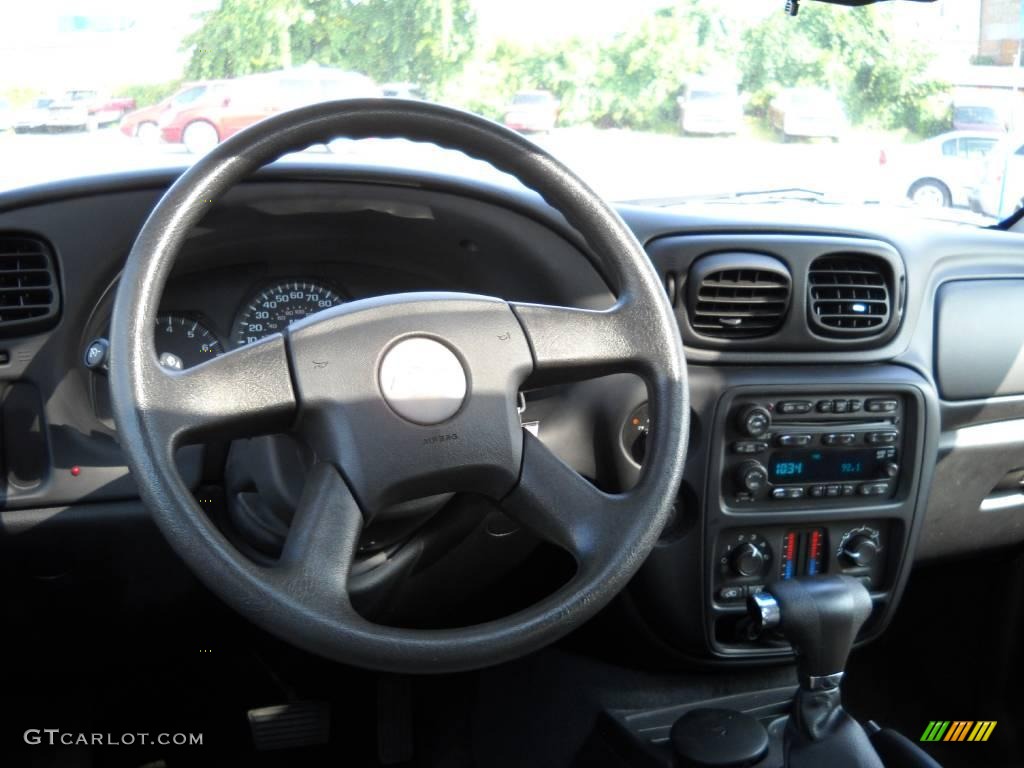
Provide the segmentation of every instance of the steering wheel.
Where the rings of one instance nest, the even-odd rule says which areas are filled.
[[[685,457],[689,411],[685,364],[679,331],[661,282],[636,238],[613,210],[570,171],[528,140],[485,119],[434,104],[388,99],[363,99],[319,104],[270,117],[222,143],[181,176],[158,202],[134,242],[119,284],[112,318],[110,384],[118,437],[143,499],[169,543],[208,587],[254,623],[298,646],[344,663],[394,672],[449,672],[484,667],[534,651],[568,633],[606,605],[643,563],[666,524],[677,494]],[[314,314],[286,330],[185,370],[165,370],[154,352],[154,326],[163,289],[187,234],[214,202],[256,169],[286,154],[340,136],[405,138],[461,151],[511,174],[536,191],[580,232],[618,300],[605,311],[509,302],[486,296],[452,293],[401,294],[356,301]],[[469,627],[427,630],[379,626],[354,611],[346,588],[363,523],[395,501],[452,491],[478,492],[498,502],[508,516],[575,557],[576,575],[545,599],[510,616]],[[175,448],[204,438],[289,431],[308,443],[316,457],[279,559],[273,565],[257,564],[238,551],[201,510],[175,468]],[[637,484],[624,494],[603,493],[552,454],[542,442],[521,428],[516,406],[522,384],[565,382],[628,371],[644,378],[649,394],[651,430],[644,469]]]

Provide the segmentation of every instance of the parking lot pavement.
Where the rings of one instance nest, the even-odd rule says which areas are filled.
[[[883,199],[890,196],[877,162],[881,146],[871,138],[854,138],[835,144],[814,142],[785,144],[748,138],[699,138],[584,128],[565,128],[531,138],[566,163],[601,194],[612,200],[649,199],[796,187],[816,190],[844,200]],[[183,147],[163,144],[148,145],[110,128],[92,133],[32,134],[0,133],[0,189],[10,189],[42,181],[136,169],[176,167],[195,160]],[[363,162],[428,168],[474,174],[477,164],[464,157],[402,142],[372,141],[335,144],[333,153],[320,146],[303,154],[304,158],[340,163]]]

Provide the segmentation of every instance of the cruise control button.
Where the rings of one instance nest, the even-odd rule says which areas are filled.
[[[785,434],[783,435],[779,435],[777,439],[778,444],[784,446],[805,446],[811,444],[812,436],[808,434]]]
[[[792,414],[804,414],[809,412],[812,407],[811,401],[780,401],[776,406],[776,411],[781,414],[791,415]]]
[[[877,413],[890,413],[896,411],[898,406],[898,401],[891,399],[870,399],[866,401],[865,407],[868,412]]]

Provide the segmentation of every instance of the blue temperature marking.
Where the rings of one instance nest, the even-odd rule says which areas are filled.
[[[794,562],[793,560],[787,560],[783,579],[789,579],[793,578]]]
[[[809,560],[808,563],[808,570],[807,568],[808,575],[815,575],[817,571],[817,563],[813,560]]]

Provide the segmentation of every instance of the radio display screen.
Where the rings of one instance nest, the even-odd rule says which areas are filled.
[[[872,479],[879,477],[879,460],[875,449],[855,449],[851,450],[832,450],[828,451],[812,450],[777,452],[772,454],[769,463],[769,480],[774,484],[781,484],[815,482],[836,482]]]

